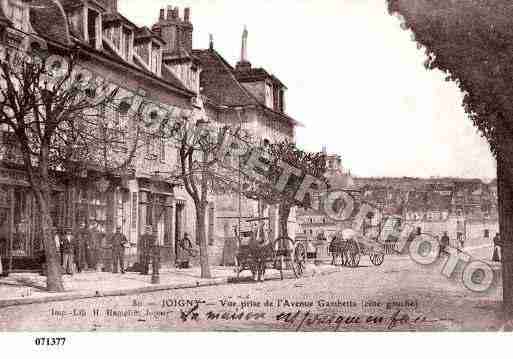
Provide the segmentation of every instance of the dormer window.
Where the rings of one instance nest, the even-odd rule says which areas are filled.
[[[131,34],[133,34],[131,30],[123,26],[122,31],[122,50],[121,48],[122,55],[125,60],[130,61],[132,57],[133,35]]]
[[[86,39],[90,45],[96,49],[101,49],[102,45],[102,34],[101,15],[99,12],[92,9],[87,9],[87,31],[86,35],[87,35]]]
[[[152,43],[151,48],[151,71],[156,74],[160,75],[161,74],[162,54],[161,48],[154,43]]]
[[[14,28],[24,32],[29,32],[30,29],[28,20],[29,14],[28,8],[20,1],[16,1],[8,0],[7,3],[7,13],[9,18],[12,22]]]

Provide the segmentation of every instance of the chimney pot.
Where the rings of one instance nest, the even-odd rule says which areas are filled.
[[[116,13],[118,10],[118,0],[107,0],[106,3],[107,7],[107,11],[111,13]]]
[[[172,6],[168,6],[167,9],[167,20],[171,20],[173,16],[173,10]]]
[[[160,14],[159,18],[160,20],[164,20],[165,18],[165,9],[160,9]]]
[[[177,7],[175,7],[172,13],[173,17],[173,19],[179,19],[179,8]]]
[[[188,23],[190,22],[190,18],[191,12],[189,7],[188,7],[184,9],[184,21]]]

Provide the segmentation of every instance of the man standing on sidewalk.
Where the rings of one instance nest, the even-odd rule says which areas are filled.
[[[73,254],[74,250],[73,245],[73,238],[71,229],[66,229],[64,235],[61,246],[61,250],[63,257],[63,268],[66,274],[73,275],[74,270],[73,265],[74,265]]]
[[[441,238],[440,243],[440,254],[449,254],[448,251],[448,250],[450,243],[450,239],[447,232],[444,232]]]
[[[126,273],[125,272],[124,263],[124,256],[125,248],[128,242],[127,238],[121,232],[121,228],[119,225],[116,229],[116,233],[112,236],[111,241],[112,248],[113,268],[113,273],[118,273],[118,263],[122,274]]]
[[[192,251],[192,244],[189,238],[188,233],[185,233],[183,238],[177,242],[176,259],[176,264],[179,269],[189,269],[189,263]]]

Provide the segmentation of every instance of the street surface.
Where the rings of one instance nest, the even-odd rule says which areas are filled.
[[[428,266],[415,263],[408,256],[400,257],[386,257],[384,264],[380,267],[373,266],[367,257],[363,257],[359,268],[342,268],[336,273],[295,280],[269,281],[262,283],[243,282],[217,286],[157,292],[139,295],[102,298],[11,307],[0,309],[0,330],[49,331],[55,330],[90,331],[147,331],[151,330],[194,331],[296,331],[354,331],[417,330],[422,331],[499,330],[504,328],[501,318],[500,305],[501,288],[496,285],[485,293],[477,294],[465,288],[461,280],[461,268],[449,279],[440,273],[444,260]],[[484,256],[489,256],[490,248],[475,248]]]

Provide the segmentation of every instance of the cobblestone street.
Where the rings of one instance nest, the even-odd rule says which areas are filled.
[[[500,305],[501,288],[495,287],[483,294],[474,293],[465,288],[461,281],[461,267],[448,279],[442,275],[443,260],[429,266],[423,266],[415,263],[408,257],[387,257],[382,267],[373,267],[367,258],[363,259],[359,268],[337,268],[335,273],[298,279],[269,280],[264,283],[254,283],[247,281],[207,287],[163,291],[137,295],[99,298],[62,302],[16,306],[0,309],[2,330],[131,330],[175,330],[179,331],[234,330],[302,330],[306,331],[383,330],[498,330],[502,328]],[[500,267],[496,265],[494,269],[496,276]]]

